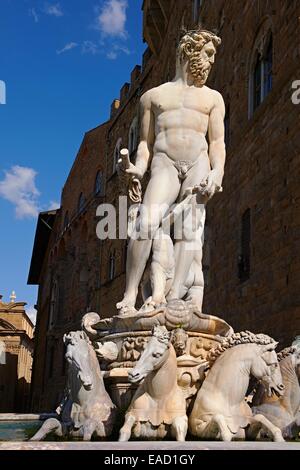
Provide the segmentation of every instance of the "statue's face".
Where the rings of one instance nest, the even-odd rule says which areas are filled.
[[[191,74],[195,81],[196,86],[203,86],[207,80],[213,64],[215,60],[216,48],[211,40],[202,47],[200,43],[194,47],[189,56],[189,70]]]

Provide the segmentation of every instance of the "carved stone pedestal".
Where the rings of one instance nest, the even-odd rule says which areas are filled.
[[[133,397],[137,386],[132,384],[128,381],[128,372],[134,368],[142,353],[145,347],[152,335],[152,331],[131,331],[133,332],[110,334],[102,336],[100,341],[94,343],[101,365],[101,370],[106,369],[104,376],[106,387],[114,403],[120,411],[126,411]],[[176,352],[177,358],[177,371],[178,383],[189,403],[190,399],[195,395],[203,382],[208,365],[206,357],[210,349],[217,346],[221,341],[221,337],[195,332],[186,332],[179,328],[172,331],[172,342]],[[107,352],[111,352],[110,356]]]

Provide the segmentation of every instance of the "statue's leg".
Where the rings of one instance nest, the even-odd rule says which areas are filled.
[[[203,421],[195,422],[193,426],[194,428],[193,434],[203,439],[215,439],[219,438],[223,441],[229,442],[232,440],[233,436],[228,427],[225,419],[223,415],[213,415],[210,421],[206,422]]]
[[[204,204],[197,204],[196,196],[191,199],[189,206],[192,210],[189,212],[185,211],[183,215],[183,223],[182,238],[175,241],[175,261],[176,265],[174,278],[170,292],[168,296],[168,300],[181,298],[182,288],[186,283],[190,269],[193,264],[197,263],[196,269],[194,275],[193,285],[189,286],[189,299],[194,300],[198,307],[202,310],[203,288],[202,259],[202,253],[203,235],[205,220],[205,208]],[[202,179],[207,176],[209,170],[205,159],[201,159],[188,171],[187,176],[182,184],[179,199],[182,199],[187,189],[199,185]],[[175,235],[176,233],[176,220],[175,222]]]
[[[125,417],[125,422],[123,426],[120,430],[119,439],[120,442],[125,442],[130,440],[131,434],[132,429],[136,421],[135,417],[133,415],[129,414],[128,413]]]
[[[162,228],[160,228],[157,233],[153,241],[152,258],[150,274],[151,278],[152,293],[151,300],[151,304],[155,307],[166,302],[166,298],[165,298],[167,286],[167,281],[172,279],[174,275],[175,260],[174,257],[174,246],[169,234],[165,234]]]
[[[173,421],[171,427],[171,431],[172,435],[176,438],[177,441],[184,442],[185,440],[188,428],[188,420],[187,416],[182,416],[180,417],[176,417]]]
[[[205,209],[204,205],[196,206],[194,198],[191,212],[183,221],[183,240],[177,240],[175,244],[175,259],[176,265],[174,278],[170,293],[168,296],[168,300],[180,298],[180,294],[182,290],[182,286],[186,283],[191,266],[194,265],[194,276],[193,285],[189,287],[188,294],[189,300],[194,300],[201,311],[203,296],[203,284],[204,286],[202,267],[202,241],[205,219]]]
[[[158,156],[153,159],[152,165],[151,178],[147,187],[141,209],[140,217],[137,223],[137,232],[134,237],[129,243],[126,270],[126,288],[124,298],[117,306],[118,309],[123,310],[134,308],[138,291],[138,287],[150,255],[152,244],[152,240],[160,225],[162,219],[171,206],[176,200],[179,193],[180,187],[177,171],[168,157]]]
[[[200,228],[199,234],[199,238],[194,255],[194,259],[192,265],[193,274],[194,278],[193,283],[188,289],[186,300],[191,301],[198,307],[201,312],[202,310],[203,299],[204,293],[204,277],[202,267],[202,244],[201,239],[202,233],[202,228]]]
[[[260,414],[256,414],[252,419],[249,427],[246,432],[247,438],[255,440],[261,430],[265,431],[271,436],[273,441],[278,442],[284,442],[284,438],[283,438],[281,430],[276,426],[271,423],[266,417]]]
[[[53,433],[57,435],[58,437],[62,437],[63,433],[62,432],[62,426],[59,420],[55,418],[50,418],[45,421],[42,426],[39,430],[30,440],[33,441],[40,441],[44,439],[48,434]]]
[[[90,441],[96,429],[97,425],[97,423],[93,420],[92,419],[86,421],[83,426],[83,440],[86,441]]]

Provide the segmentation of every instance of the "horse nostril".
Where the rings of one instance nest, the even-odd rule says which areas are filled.
[[[285,388],[285,387],[283,383],[279,384],[278,388],[281,390],[284,390]]]

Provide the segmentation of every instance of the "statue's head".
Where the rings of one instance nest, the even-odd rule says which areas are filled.
[[[211,32],[203,30],[191,30],[184,34],[179,43],[177,51],[177,57],[181,66],[187,62],[188,62],[188,72],[193,78],[197,86],[203,86],[206,82],[215,59],[217,48],[221,43],[221,39]]]

